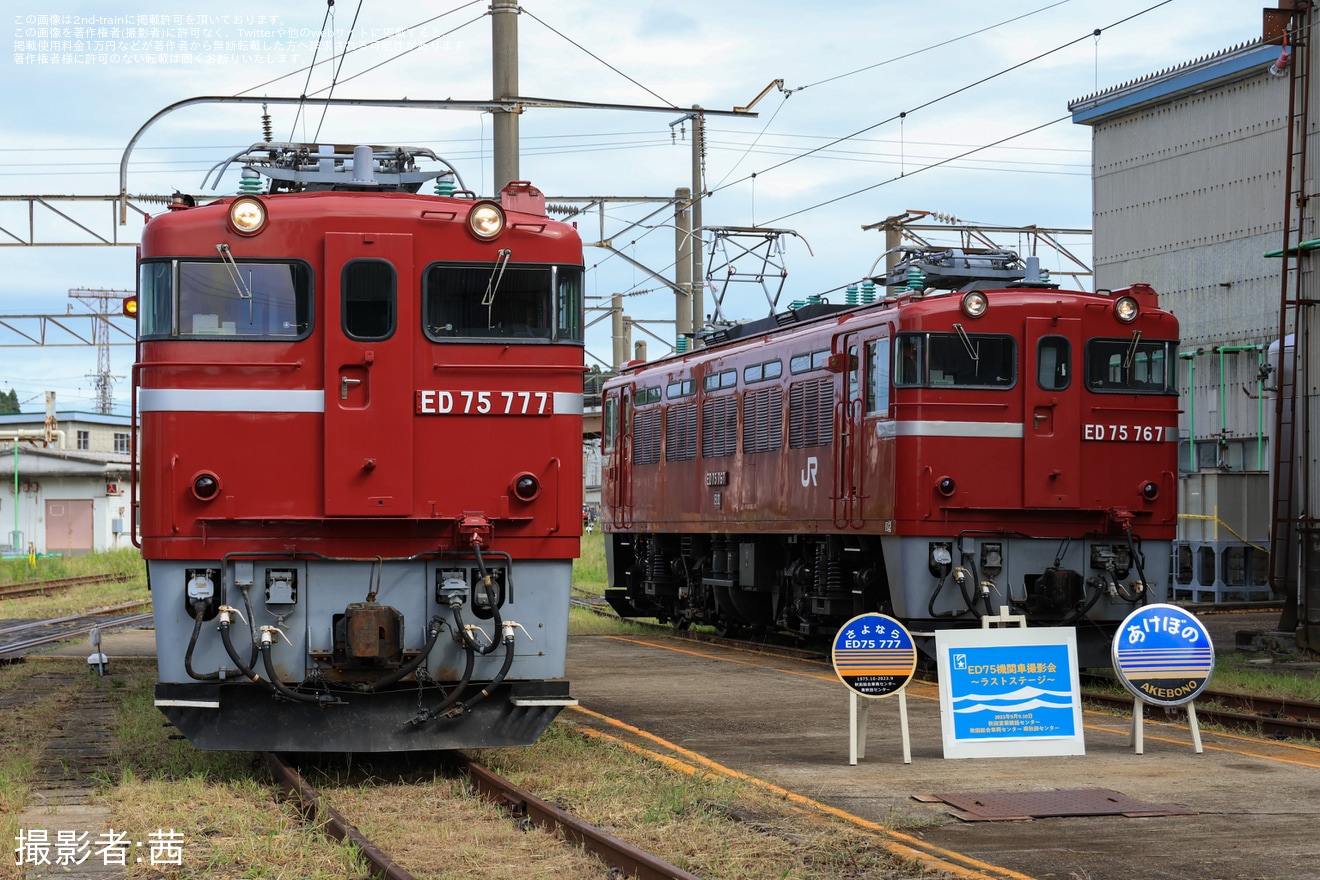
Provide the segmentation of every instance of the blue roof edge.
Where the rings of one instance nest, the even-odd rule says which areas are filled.
[[[1216,83],[1227,82],[1253,75],[1271,64],[1278,58],[1281,48],[1255,40],[1202,59],[1144,77],[1070,102],[1069,106],[1074,124],[1091,124],[1115,116],[1132,112],[1142,107],[1169,101],[1182,94],[1194,93]]]

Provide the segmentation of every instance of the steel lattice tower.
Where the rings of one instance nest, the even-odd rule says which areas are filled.
[[[71,298],[93,303],[92,309],[95,317],[99,318],[93,325],[93,342],[97,348],[97,370],[88,377],[93,380],[96,393],[96,412],[111,415],[113,407],[113,392],[114,378],[111,373],[110,354],[110,335],[109,311],[111,301],[132,295],[135,291],[98,289],[71,289],[67,292]]]

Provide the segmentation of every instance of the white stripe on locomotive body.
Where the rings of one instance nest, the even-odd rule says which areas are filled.
[[[138,391],[138,408],[140,412],[229,412],[252,413],[324,413],[325,392],[320,390],[246,389],[213,389],[143,388]],[[581,415],[584,411],[584,394],[569,392],[554,392],[553,397],[554,413],[558,415]]]
[[[321,390],[143,388],[138,393],[138,408],[140,412],[229,412],[252,413],[323,413],[325,392]]]
[[[157,708],[168,707],[175,707],[209,709],[220,709],[220,702],[217,700],[195,700],[173,699],[155,699],[154,704]]]
[[[947,421],[926,420],[876,421],[877,436],[884,437],[902,436],[927,437],[991,438],[996,439],[1021,439],[1024,434],[1023,424],[1018,422]]]
[[[566,392],[555,392],[553,396],[554,414],[582,415],[584,411],[584,395],[580,393]]]
[[[996,422],[917,420],[899,421],[876,421],[875,428],[877,437],[945,437],[991,439],[1022,439],[1024,435],[1024,425],[1018,422]],[[1171,429],[1165,429],[1164,442],[1177,442],[1177,434]]]

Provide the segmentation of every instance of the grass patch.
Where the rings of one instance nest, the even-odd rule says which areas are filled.
[[[149,661],[122,661],[115,666],[124,696],[117,719],[115,752],[106,772],[114,786],[107,792],[114,828],[130,831],[138,840],[158,828],[171,829],[182,835],[182,866],[166,865],[172,878],[274,878],[334,880],[365,875],[365,867],[352,850],[308,831],[296,810],[277,801],[265,768],[252,753],[200,751],[185,741],[168,738],[173,731],[153,705],[155,666]],[[160,878],[159,869],[145,863],[129,868],[129,878]]]
[[[576,606],[571,606],[569,610],[569,635],[655,635],[654,626],[646,626],[630,621],[595,613],[594,611]]]
[[[574,561],[572,580],[574,592],[585,595],[603,597],[608,582],[604,547],[605,535],[598,529],[581,537],[581,556]]]
[[[0,585],[111,572],[128,574],[133,577],[145,577],[145,563],[136,547],[81,556],[54,556],[37,558],[34,565],[29,563],[27,557],[0,560]]]
[[[40,682],[39,676],[49,671],[48,666],[32,664],[14,664],[0,668],[0,700],[5,708],[0,709],[0,792],[0,836],[10,842],[10,858],[0,863],[13,869],[12,846],[19,832],[18,817],[23,808],[50,731],[64,712],[70,711],[84,685],[80,680],[53,690]]]
[[[105,552],[79,557],[58,557],[38,559],[36,569],[31,568],[25,560],[6,560],[0,563],[0,584],[50,580],[60,578],[109,573],[129,575],[128,581],[80,585],[49,594],[7,599],[0,603],[0,617],[8,619],[42,619],[67,616],[99,608],[148,599],[150,595],[146,587],[145,563],[137,549]]]
[[[1227,692],[1314,702],[1320,702],[1320,679],[1312,672],[1300,672],[1278,664],[1255,662],[1261,659],[1249,654],[1233,652],[1216,655],[1214,671],[1209,685],[1212,689]]]

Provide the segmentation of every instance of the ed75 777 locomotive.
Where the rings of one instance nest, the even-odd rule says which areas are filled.
[[[913,250],[886,278],[890,292],[867,305],[813,304],[717,333],[701,349],[628,368],[604,387],[603,519],[607,543],[608,599],[623,616],[654,616],[679,626],[708,622],[724,630],[775,629],[828,635],[856,614],[878,610],[902,620],[917,633],[968,625],[1005,607],[1036,625],[1076,626],[1081,664],[1106,667],[1113,630],[1136,604],[1165,601],[1176,520],[1178,323],[1146,285],[1096,293],[1061,290],[1012,253],[950,250]]]
[[[453,170],[426,149],[261,143],[234,159],[244,168],[243,195],[200,206],[184,195],[146,225],[140,250],[134,416],[141,423],[139,527],[153,598],[159,669],[156,704],[196,746],[213,749],[365,751],[530,744],[571,699],[563,679],[571,566],[581,542],[583,341],[582,244],[574,228],[547,218],[542,194],[523,181],[508,185],[497,202],[465,194]],[[418,190],[438,178],[436,196]]]

